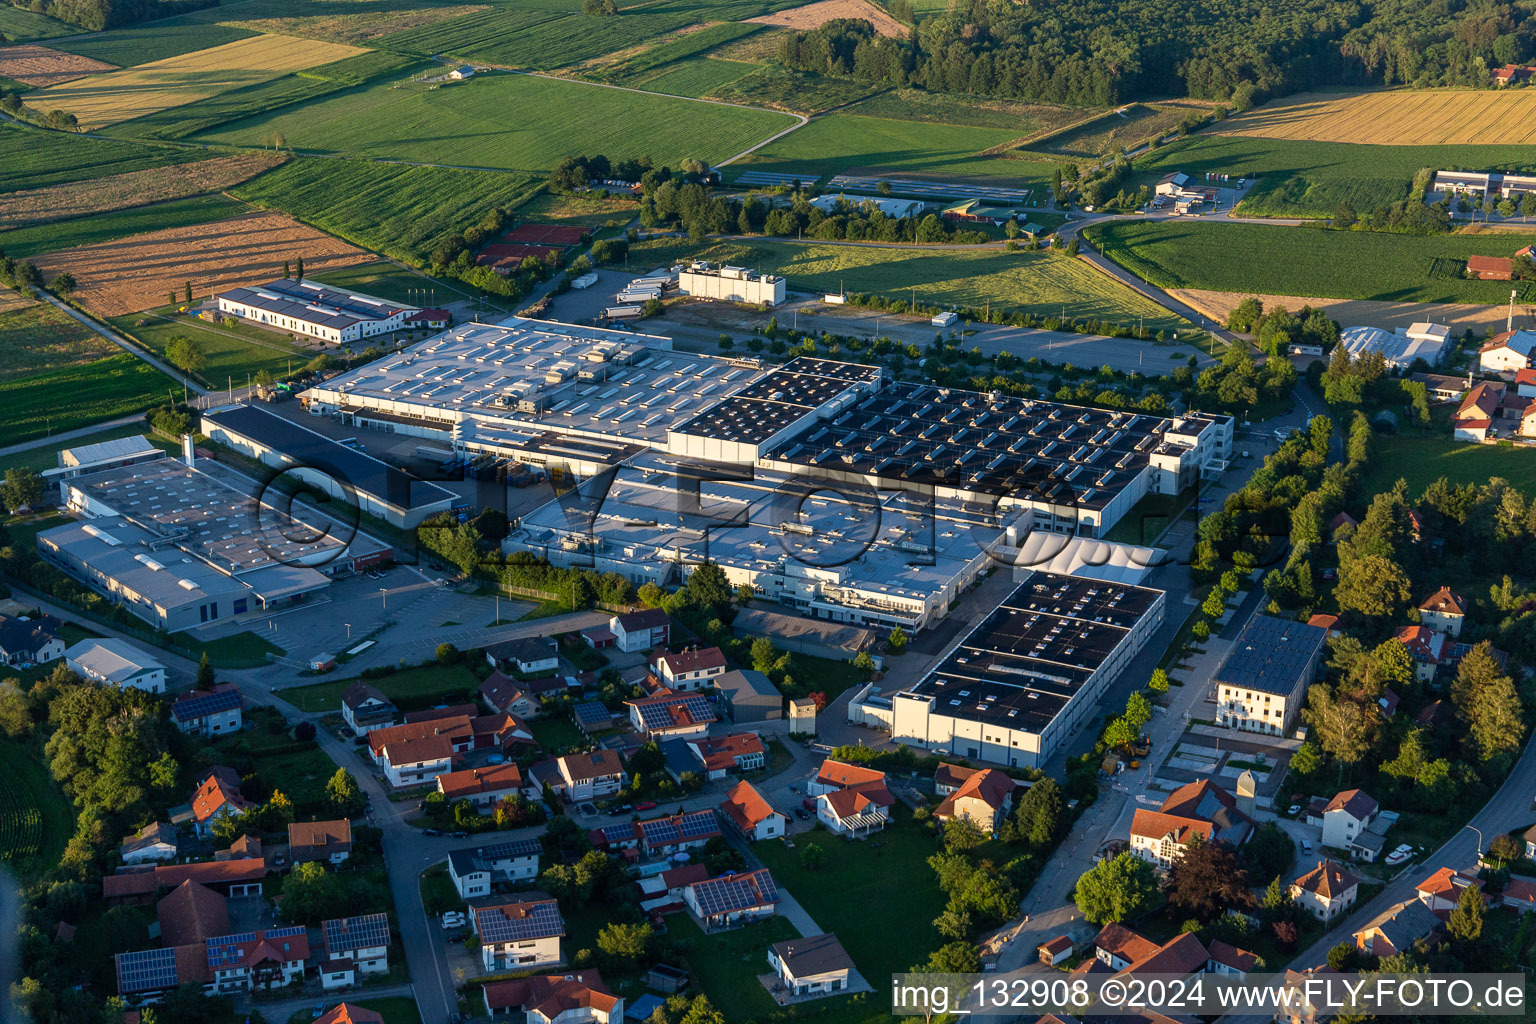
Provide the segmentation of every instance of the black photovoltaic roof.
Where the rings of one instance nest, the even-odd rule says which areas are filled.
[[[301,925],[265,930],[260,938],[255,932],[245,932],[206,939],[206,952],[208,968],[212,971],[244,961],[246,948],[263,941],[282,945],[280,940],[304,935],[307,929]]]
[[[676,724],[668,710],[669,707],[680,705],[684,707],[695,723],[705,723],[718,720],[708,699],[698,694],[685,694],[676,696],[670,696],[663,702],[639,704],[641,719],[646,730],[665,729]]]
[[[237,691],[230,690],[211,693],[204,696],[184,698],[173,703],[172,708],[173,714],[176,719],[184,722],[241,707],[243,703],[241,696]]]
[[[666,818],[654,819],[637,823],[646,846],[660,846],[719,834],[719,828],[712,811],[686,813],[680,819]]]
[[[387,946],[390,940],[390,932],[387,914],[378,913],[342,919],[326,920],[323,925],[326,947],[333,955],[337,952],[368,947]]]
[[[541,854],[542,846],[539,840],[530,838],[506,841],[502,843],[467,849],[451,850],[449,856],[454,873],[462,876],[468,872],[489,870],[488,864],[497,860],[535,856]]]
[[[1290,695],[1315,655],[1325,642],[1328,632],[1326,628],[1260,614],[1252,617],[1244,627],[1213,677],[1216,682],[1281,695]]]
[[[399,469],[347,447],[288,420],[253,406],[241,405],[204,413],[205,417],[216,424],[290,457],[299,464],[325,473],[338,481],[393,507],[405,510],[455,499],[453,493],[431,482],[417,479]]]
[[[691,886],[702,915],[709,916],[737,911],[777,902],[778,898],[776,886],[766,868],[756,871],[701,881]]]
[[[177,984],[177,967],[174,947],[116,954],[116,959],[119,993],[126,994],[173,987]]]
[[[508,917],[497,907],[476,909],[477,930],[482,942],[502,942],[555,936],[564,934],[564,924],[555,902],[551,900],[528,905],[526,916]]]
[[[574,705],[573,714],[578,725],[589,726],[611,723],[613,717],[611,711],[599,701],[587,701]]]
[[[608,824],[600,827],[600,831],[606,843],[615,844],[631,841],[635,838],[635,825],[632,821],[618,824]]]

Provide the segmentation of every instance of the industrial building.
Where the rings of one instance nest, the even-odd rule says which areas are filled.
[[[420,480],[392,466],[258,407],[239,404],[216,407],[203,413],[200,431],[210,439],[224,444],[284,474],[290,474],[398,528],[412,529],[434,514],[449,511],[458,499],[454,493],[434,483]]]
[[[1010,767],[1041,768],[1084,720],[1097,714],[1098,700],[1157,630],[1165,615],[1164,591],[1036,571],[963,638],[919,683],[892,696],[892,741]]]
[[[233,288],[216,296],[217,309],[221,313],[274,329],[303,335],[338,344],[348,343],[414,326],[429,326],[433,321],[411,319],[426,312],[423,308],[403,305],[371,296],[308,280],[283,278],[260,286]]]
[[[836,214],[844,203],[855,210],[865,209],[870,204],[883,215],[895,219],[903,219],[921,216],[928,204],[922,200],[829,192],[810,200],[810,205],[828,214]]]
[[[1346,328],[1341,332],[1339,343],[1355,359],[1369,353],[1381,354],[1388,369],[1405,370],[1420,358],[1432,367],[1439,366],[1450,350],[1450,330],[1448,326],[1424,322],[1416,322],[1405,328],[1399,326],[1395,331],[1361,326]]]
[[[332,575],[388,556],[389,548],[360,534],[345,540],[336,536],[335,524],[295,503],[283,511],[252,494],[253,485],[215,466],[194,464],[189,445],[185,463],[168,457],[61,480],[65,506],[81,519],[37,534],[36,543],[43,558],[159,629],[173,632],[242,616],[267,614],[324,593]]]
[[[682,269],[679,274],[678,285],[679,293],[685,296],[774,307],[783,303],[786,295],[786,286],[784,277],[754,273],[746,268],[730,266],[715,267],[705,261],[695,261]]]
[[[66,480],[109,469],[162,459],[167,456],[167,452],[142,435],[136,435],[63,450],[57,453],[57,467],[44,470],[42,475],[49,483],[58,485]],[[61,486],[60,501],[68,499]]]

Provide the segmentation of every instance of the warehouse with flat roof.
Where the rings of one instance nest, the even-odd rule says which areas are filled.
[[[282,278],[259,286],[234,288],[219,294],[215,299],[219,312],[278,330],[291,332],[338,344],[346,343],[403,329],[412,315],[422,312],[422,307],[403,305],[361,293],[305,279]]]
[[[200,429],[211,440],[223,443],[282,473],[290,473],[330,495],[400,528],[412,529],[434,514],[449,511],[458,499],[453,493],[437,484],[415,478],[404,471],[258,407],[240,404],[216,407],[203,413]]]
[[[1042,767],[1082,722],[1097,713],[1099,699],[1156,631],[1164,617],[1165,593],[1159,590],[1036,571],[979,623],[917,684],[892,696],[892,741],[1011,767]]]

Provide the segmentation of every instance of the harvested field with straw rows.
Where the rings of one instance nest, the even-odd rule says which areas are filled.
[[[0,231],[31,224],[44,223],[151,204],[231,188],[287,160],[285,155],[261,153],[220,157],[166,167],[136,171],[90,180],[0,195]]]
[[[891,38],[906,38],[908,27],[868,0],[820,0],[814,3],[744,20],[749,23],[783,27],[803,31],[812,30],[829,21],[839,19],[861,19],[870,21],[877,33]]]
[[[1395,145],[1536,144],[1536,90],[1522,89],[1488,90],[1418,90],[1397,89],[1350,94],[1302,92],[1220,124],[1219,133],[1281,139]]]
[[[101,72],[116,70],[115,65],[37,45],[17,45],[0,48],[0,75],[33,87],[44,87],[63,83]]]
[[[359,47],[279,35],[260,35],[56,86],[28,94],[27,104],[44,111],[61,110],[75,115],[83,125],[96,126],[114,123],[205,98],[238,86],[248,85],[367,52]]]
[[[303,258],[306,272],[319,272],[373,261],[374,255],[276,212],[258,212],[232,218],[144,234],[36,257],[33,261],[49,279],[61,271],[70,271],[79,283],[74,297],[96,315],[113,316],[164,305],[170,292],[181,296],[186,282],[191,282],[196,298],[234,286],[265,282],[280,275],[282,262]]]

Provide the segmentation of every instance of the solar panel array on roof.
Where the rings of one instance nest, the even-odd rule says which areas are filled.
[[[678,724],[672,713],[672,708],[679,708],[695,723],[705,723],[715,721],[717,717],[714,713],[707,698],[696,694],[669,696],[665,701],[638,703],[643,726],[648,731],[668,728]]]
[[[712,811],[693,812],[674,818],[662,818],[639,822],[639,828],[646,846],[655,847],[711,836],[720,833]]]
[[[241,707],[243,702],[238,691],[229,690],[214,692],[203,696],[184,698],[175,702],[172,707],[173,715],[180,721],[185,722]]]
[[[347,918],[326,920],[323,924],[326,948],[332,952],[389,945],[390,931],[387,914],[378,913]]]
[[[478,931],[481,941],[495,943],[547,937],[563,934],[564,925],[555,901],[545,901],[537,903],[516,905],[516,909],[521,911],[510,915],[502,912],[500,907],[476,909]]]
[[[287,947],[282,940],[304,935],[307,929],[301,925],[265,930],[260,936],[255,932],[245,932],[205,939],[207,963],[210,970],[217,970],[240,964],[244,961],[248,949],[263,941],[270,942],[279,949]]]
[[[127,994],[174,987],[178,982],[175,952],[174,948],[163,948],[117,954],[116,959],[119,993]]]
[[[692,888],[701,914],[707,916],[730,913],[777,902],[777,888],[771,876],[765,869],[753,872],[703,881],[695,884]]]
[[[635,825],[631,821],[619,824],[608,824],[600,827],[600,831],[606,843],[611,844],[617,844],[634,840]]]
[[[573,709],[573,714],[578,725],[584,727],[592,727],[611,723],[613,717],[612,713],[605,705],[598,701],[588,701],[577,704]]]

